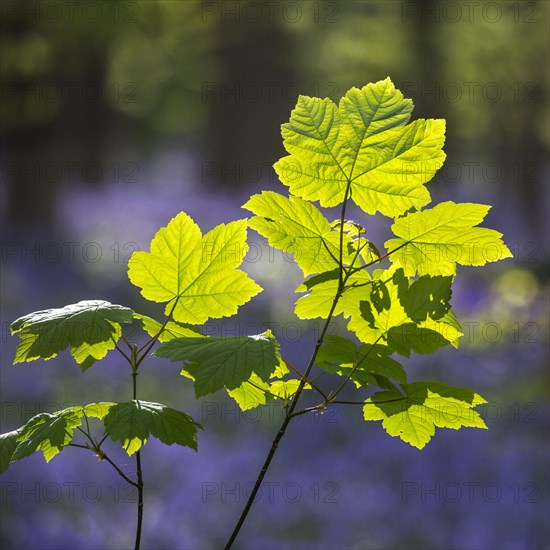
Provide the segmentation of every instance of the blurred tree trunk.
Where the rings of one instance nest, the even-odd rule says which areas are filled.
[[[206,155],[211,171],[218,170],[208,181],[228,186],[265,183],[273,176],[272,165],[284,153],[280,135],[280,125],[289,119],[290,110],[294,107],[296,97],[290,91],[295,91],[293,67],[288,60],[292,59],[293,44],[287,33],[277,25],[267,22],[248,23],[242,20],[235,22],[229,19],[218,22],[218,28],[214,30],[218,45],[215,55],[221,70],[221,82],[211,83],[212,94],[209,98],[209,133],[206,142],[211,145]]]
[[[438,102],[436,93],[430,93],[431,90],[435,90],[440,78],[442,65],[444,61],[441,53],[443,49],[439,43],[436,33],[437,23],[434,17],[426,15],[413,18],[415,41],[414,45],[418,62],[415,68],[415,78],[420,85],[424,87],[426,92],[421,101],[415,104],[415,118],[433,118],[434,109],[433,104]],[[428,14],[437,13],[438,7],[438,0],[415,0],[416,6],[415,13]]]
[[[9,195],[11,218],[16,230],[32,224],[43,226],[54,226],[55,204],[60,186],[64,184],[84,183],[95,184],[99,183],[101,174],[107,169],[102,162],[102,145],[106,132],[108,117],[107,109],[103,101],[85,101],[80,97],[74,101],[65,101],[59,106],[60,112],[49,122],[38,124],[31,128],[25,126],[8,131],[6,137],[10,170],[6,175],[5,182],[9,187]],[[97,89],[103,89],[103,70],[98,66],[95,70],[91,69],[80,81]],[[63,81],[57,82],[63,87]]]

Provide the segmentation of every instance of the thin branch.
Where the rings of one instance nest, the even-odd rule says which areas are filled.
[[[335,398],[342,390],[350,379],[354,373],[369,354],[377,343],[379,342],[383,335],[380,335],[377,339],[371,346],[366,353],[362,356],[360,360],[356,362],[342,383],[338,387],[335,392],[331,392],[331,397],[330,395],[331,400]]]
[[[293,412],[306,382],[305,380],[309,375],[314,363],[315,359],[331,320],[340,295],[340,288],[334,299],[330,310],[305,372],[293,397],[282,424],[273,441],[270,449],[243,510],[228,541],[225,546],[224,550],[230,549],[247,517],[254,500],[278,447],[279,441],[282,439],[291,420]]]
[[[139,449],[135,454],[136,458],[136,462],[137,482],[136,486],[138,490],[138,496],[137,519],[136,531],[135,550],[139,550],[140,546],[143,518],[143,481],[141,463],[141,454]]]
[[[288,361],[287,360],[283,358],[284,363],[292,370],[299,375],[301,379],[303,379],[326,400],[327,399],[327,395],[309,378],[308,378],[295,367]]]
[[[84,412],[84,417],[87,429],[87,433],[89,434],[91,439],[93,440],[93,438],[91,436],[91,432],[89,424],[87,415]],[[94,443],[95,444],[96,444],[95,440]]]
[[[351,180],[348,180],[342,208],[340,237],[339,264],[339,281],[337,290],[322,330],[320,334],[303,376],[300,380],[297,390],[292,399],[280,428],[272,442],[271,448],[266,458],[243,510],[224,548],[224,550],[230,549],[246,519],[252,505],[278,447],[280,441],[284,435],[291,420],[296,407],[310,373],[314,365],[316,357],[321,346],[346,282],[350,274],[346,272],[344,279],[343,256],[343,226],[347,202],[351,184]]]
[[[123,356],[126,360],[127,362],[131,364],[131,361],[127,354],[119,347],[117,343],[115,343],[115,347]]]
[[[311,378],[311,380],[315,381],[319,379],[323,376],[327,374],[326,372],[321,370],[314,378]]]
[[[407,241],[396,248],[390,251],[376,259],[368,263],[358,267],[350,269],[349,273],[352,274],[380,262],[410,243]]]
[[[357,237],[358,246],[354,257],[351,263],[351,266],[353,266],[357,260],[361,251],[362,251],[366,244],[368,244],[368,240],[366,239],[365,238],[365,242],[361,247],[360,243],[361,239],[361,232],[360,228],[357,228],[358,232]]]
[[[123,479],[133,486],[139,489],[139,487],[137,483],[124,474],[120,468],[103,452],[102,453],[101,458],[105,460],[114,467],[114,468],[119,474]]]
[[[101,460],[105,460],[113,466],[113,467],[122,478],[130,484],[135,487],[138,485],[131,479],[125,475],[122,471],[102,450],[88,446],[73,443],[69,443],[68,446],[79,448],[94,452]]]
[[[339,284],[338,291],[341,292],[343,285],[343,276],[344,272],[343,263],[343,246],[344,224],[347,202],[351,186],[351,180],[348,180],[345,192],[342,208],[340,220],[340,229],[339,252]]]
[[[326,402],[320,404],[300,410],[291,414],[291,418],[293,418],[311,412],[316,412],[327,409],[326,408]]]
[[[101,446],[107,438],[109,436],[109,432],[106,432],[103,438],[99,441],[98,446],[98,447],[102,447]]]
[[[127,339],[125,335],[122,332],[121,337],[126,344],[130,351],[134,348],[133,347]]]
[[[85,435],[85,436],[90,442],[92,444],[92,448],[94,448],[95,450],[96,444],[96,443],[93,439],[90,434],[85,431],[79,426],[76,429],[78,430]]]
[[[136,485],[138,491],[137,518],[135,542],[135,550],[139,550],[141,542],[142,527],[143,521],[144,491],[143,477],[141,463],[141,450],[139,449],[135,452],[136,466],[136,476],[137,480]],[[174,305],[157,335],[153,339],[151,343],[147,349],[139,359],[137,345],[133,347],[131,358],[132,371],[133,393],[133,399],[137,401],[137,382],[138,368],[141,362],[145,358],[156,341],[166,326],[176,306],[178,298],[176,298]]]
[[[261,391],[267,394],[268,394],[274,398],[278,399],[280,398],[278,395],[274,394],[268,390],[264,389],[259,386],[254,382],[250,380],[247,380],[246,383],[247,383]]]
[[[321,240],[326,250],[335,262],[338,264],[338,259],[332,252],[329,248],[325,240],[321,237]]]
[[[359,283],[358,285],[356,281],[355,281],[350,284],[352,285],[347,286],[344,290],[344,292],[349,289],[354,288],[360,288],[374,283],[374,280],[371,280],[364,283]]]
[[[87,450],[90,450],[92,451],[95,450],[90,447],[91,446],[78,444],[73,443],[69,443],[68,446],[70,446],[80,448]]]

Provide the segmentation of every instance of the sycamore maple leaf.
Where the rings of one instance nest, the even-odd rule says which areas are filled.
[[[165,310],[167,314],[171,313],[175,320],[182,323],[201,324],[212,318],[219,318],[235,314],[238,308],[262,290],[246,273],[236,268],[240,265],[248,249],[246,242],[246,220],[241,220],[219,225],[203,236],[199,228],[187,214],[181,212],[169,222],[168,226],[160,229],[151,242],[150,252],[140,251],[133,254],[129,262],[129,278],[132,283],[142,289],[141,293],[146,299],[157,302],[168,302]]]
[[[430,194],[423,184],[429,181],[444,162],[445,156],[442,150],[444,142],[445,120],[420,119],[408,124],[413,107],[412,100],[404,98],[389,78],[367,85],[361,89],[351,88],[337,105],[329,99],[300,96],[289,122],[281,127],[285,150],[290,154],[280,159],[274,167],[282,183],[289,186],[291,193],[304,199],[319,201],[322,206],[331,207],[342,203],[347,195],[366,213],[373,214],[378,211],[385,215],[393,217],[401,214],[413,207],[420,208],[430,202]]]

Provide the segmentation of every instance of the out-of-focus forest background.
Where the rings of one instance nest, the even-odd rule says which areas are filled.
[[[38,2],[1,0],[0,55],[1,167],[1,432],[15,429],[37,412],[56,410],[78,402],[130,399],[129,375],[114,354],[82,375],[67,352],[50,361],[12,367],[16,338],[9,335],[9,323],[26,313],[88,299],[105,299],[159,318],[162,308],[145,302],[126,278],[126,262],[133,250],[146,249],[156,230],[183,209],[204,229],[247,215],[239,208],[250,194],[269,188],[286,193],[270,166],[284,154],[280,131],[300,93],[339,99],[349,88],[388,77],[415,103],[414,117],[447,118],[446,163],[428,187],[435,203],[448,199],[493,204],[485,224],[501,231],[515,258],[482,269],[459,268],[452,302],[466,332],[460,348],[413,358],[406,363],[412,379],[432,378],[478,391],[490,401],[482,411],[490,430],[441,430],[422,453],[385,434],[379,425],[362,422],[360,409],[332,409],[322,416],[300,417],[283,441],[263,492],[238,540],[238,549],[541,549],[550,547],[548,358],[549,178],[549,4],[545,1],[276,1],[202,2],[191,0]],[[283,415],[276,405],[244,414],[221,392],[195,402],[191,385],[177,375],[177,366],[151,360],[140,376],[141,397],[186,410],[205,426],[197,453],[152,442],[143,451],[146,493],[143,548],[214,549],[223,546]],[[79,449],[67,449],[47,466],[39,454],[14,464],[0,479],[0,543],[4,549],[118,549],[132,546],[136,498],[110,468]],[[294,289],[299,283],[299,270],[251,231],[254,251],[243,266],[267,290],[232,319],[209,325],[210,334],[249,334],[272,327],[287,357],[303,367],[319,326],[299,321],[293,314]],[[375,242],[383,242],[389,223],[377,218],[372,227]],[[134,461],[114,451],[129,474]]]

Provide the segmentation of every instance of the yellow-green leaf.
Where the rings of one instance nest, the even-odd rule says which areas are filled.
[[[235,268],[240,265],[248,249],[246,242],[246,220],[241,220],[219,225],[203,236],[199,228],[187,214],[182,212],[169,222],[168,226],[160,229],[151,243],[150,252],[140,251],[133,254],[129,262],[129,277],[132,283],[139,287],[144,297],[155,302],[168,302],[164,311],[180,323],[202,324],[210,318],[219,318],[235,314],[239,308],[262,290],[245,272]]]
[[[303,292],[309,290],[309,293],[297,300],[295,307],[295,312],[298,317],[302,319],[310,319],[318,317],[326,318],[330,310],[338,288],[339,283],[338,277],[332,277],[313,286],[308,286],[308,281],[298,287],[295,292]],[[334,311],[334,315],[344,314],[346,316],[350,314],[359,300],[368,295],[371,278],[369,274],[366,270],[361,270],[350,276],[347,281],[346,288],[342,294]]]
[[[461,334],[457,330],[454,318],[446,315],[450,312],[450,305],[452,277],[437,277],[425,276],[412,283],[406,278],[400,264],[396,263],[387,270],[376,270],[373,275],[373,281],[363,298],[349,305],[350,320],[347,329],[354,331],[361,341],[369,344],[380,343],[389,346],[391,350],[408,357],[411,350],[422,354],[431,353],[443,346],[456,341]]]
[[[231,390],[227,390],[228,395],[236,401],[242,411],[245,411],[256,407],[260,405],[266,404],[268,398],[269,384],[265,382],[256,374],[253,371],[248,380],[246,380],[238,387]]]
[[[401,385],[404,394],[397,391],[386,391],[378,392],[366,400],[363,410],[365,420],[382,420],[382,425],[389,435],[399,438],[420,450],[428,443],[435,433],[435,427],[448,428],[457,430],[463,427],[487,428],[484,421],[473,408],[486,402],[481,396],[467,389],[452,387],[436,382],[416,382]]]
[[[286,197],[270,191],[265,191],[260,194],[252,196],[243,207],[257,215],[248,222],[250,226],[268,239],[269,244],[286,252],[294,254],[295,260],[306,276],[315,273],[320,273],[337,268],[339,264],[340,232],[332,229],[328,221],[314,205],[297,197]],[[350,238],[346,233],[343,243],[344,244],[342,260],[344,264],[350,263],[351,257],[347,245],[352,243]]]
[[[482,222],[491,206],[468,203],[456,203],[450,201],[441,203],[430,209],[411,213],[404,217],[396,219],[391,229],[398,238],[388,240],[384,246],[390,251],[396,250],[389,258],[400,263],[409,277],[417,274],[442,275],[454,275],[456,271],[456,264],[480,266],[490,262],[498,261],[513,256],[501,239],[502,234],[495,230],[475,226]]]
[[[347,192],[358,206],[370,215],[378,212],[393,217],[401,214],[413,207],[420,208],[430,202],[430,196],[423,184],[430,180],[443,163],[445,156],[443,152],[445,120],[418,120],[408,125],[413,103],[402,95],[388,78],[376,83],[367,84],[363,89],[351,88],[337,106],[331,100],[300,96],[289,122],[281,127],[285,148],[289,154],[278,161],[274,167],[282,182],[290,188],[291,193],[304,199],[319,201],[322,206],[331,207],[343,202]]]

